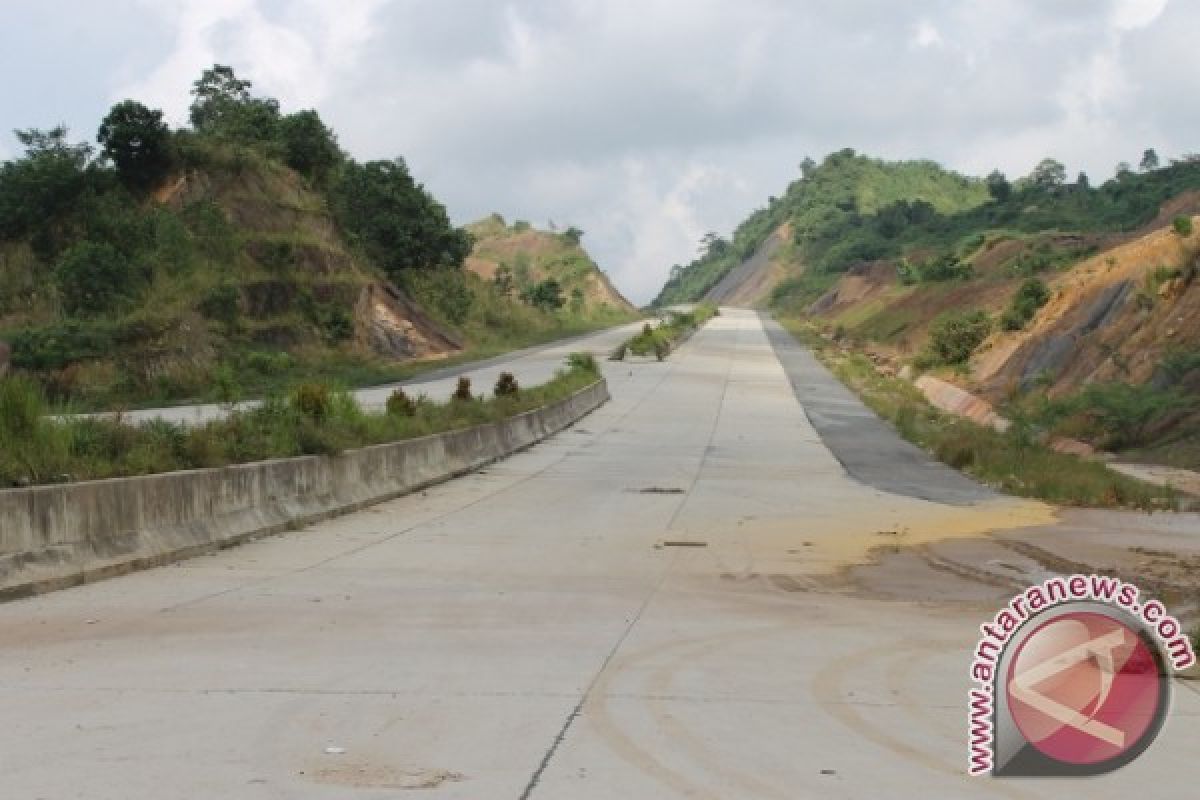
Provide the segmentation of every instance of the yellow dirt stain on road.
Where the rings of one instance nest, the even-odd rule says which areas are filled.
[[[1052,525],[1058,521],[1058,511],[1052,506],[1032,501],[1004,499],[966,507],[947,506],[906,499],[895,508],[873,508],[865,504],[828,516],[744,519],[736,528],[734,537],[712,537],[709,548],[720,552],[725,562],[739,549],[756,571],[812,575],[830,574],[848,566],[863,564],[872,560],[872,552],[882,547],[912,547],[954,538],[979,537],[998,530],[1011,530]]]

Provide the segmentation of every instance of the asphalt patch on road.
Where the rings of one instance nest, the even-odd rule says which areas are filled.
[[[954,506],[968,506],[1002,496],[934,459],[929,454],[907,441],[863,404],[859,398],[824,367],[809,350],[800,344],[776,321],[760,312],[762,324],[776,355],[787,375],[794,394],[823,442],[851,477],[866,485],[891,493]]]

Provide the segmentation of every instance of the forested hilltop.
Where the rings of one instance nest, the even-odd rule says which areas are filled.
[[[927,374],[962,387],[1044,434],[1069,437],[1135,458],[1200,469],[1200,235],[1194,233],[1200,202],[1200,156],[1185,156],[1163,164],[1155,151],[1145,150],[1136,169],[1123,162],[1110,180],[1094,187],[1084,173],[1070,180],[1062,163],[1046,158],[1027,176],[1012,181],[997,171],[984,178],[961,177],[930,162],[883,162],[843,149],[818,164],[806,160],[800,178],[737,228],[731,240],[707,236],[700,259],[675,270],[656,302],[661,304],[710,298],[728,304],[768,308],[782,318],[812,325],[850,352],[866,353],[887,373]]]
[[[334,133],[313,109],[287,113],[226,66],[214,65],[193,84],[188,127],[172,130],[159,111],[129,99],[114,106],[99,125],[94,144],[73,139],[66,129],[16,131],[25,154],[0,165],[0,369],[29,374],[53,398],[89,408],[203,399],[218,400],[270,390],[300,378],[325,378],[354,384],[404,376],[414,361],[494,352],[606,324],[628,311],[571,304],[569,296],[520,294],[463,268],[474,244],[470,232],[452,225],[443,206],[412,177],[403,159],[358,162],[343,151]]]

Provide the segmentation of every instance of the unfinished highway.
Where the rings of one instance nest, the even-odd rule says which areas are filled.
[[[613,399],[569,430],[481,472],[312,527],[170,566],[0,606],[0,755],[4,797],[105,800],[211,798],[394,798],[399,797],[557,800],[1062,797],[1062,782],[978,780],[965,777],[967,669],[978,630],[1007,592],[941,571],[918,572],[909,593],[901,569],[886,592],[861,590],[851,572],[887,548],[896,552],[952,536],[969,539],[997,529],[1035,534],[1058,524],[1054,511],[1042,505],[998,496],[925,459],[882,426],[801,350],[753,312],[725,311],[663,363],[604,363]],[[1194,747],[1200,732],[1200,694],[1180,683],[1167,728],[1145,756],[1114,774],[1086,782],[1087,797],[1195,797]]]

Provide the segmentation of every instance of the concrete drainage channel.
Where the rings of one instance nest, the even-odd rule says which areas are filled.
[[[574,424],[610,398],[606,382],[601,379],[562,401],[498,422],[435,435],[349,451],[337,456],[314,456],[259,462],[218,468],[0,491],[0,601],[43,593],[177,561],[361,509],[465,474],[526,448]]]

